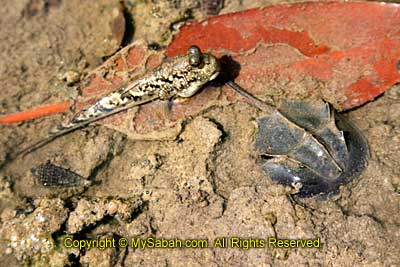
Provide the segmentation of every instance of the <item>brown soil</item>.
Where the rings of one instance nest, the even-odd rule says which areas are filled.
[[[174,140],[133,141],[120,132],[103,127],[90,127],[63,137],[33,153],[12,162],[5,160],[8,154],[42,137],[63,119],[61,115],[48,117],[17,125],[1,126],[0,162],[7,162],[0,172],[0,266],[75,266],[78,262],[84,266],[394,266],[400,265],[400,93],[400,86],[395,86],[376,100],[349,112],[348,116],[363,133],[369,142],[371,157],[368,168],[356,181],[341,188],[340,193],[325,200],[319,198],[299,199],[292,195],[293,190],[270,181],[256,163],[253,145],[256,128],[254,120],[259,114],[255,108],[245,103],[239,102],[224,106],[214,106],[194,117],[185,119],[183,129]],[[186,10],[191,9],[195,18],[204,18],[207,12],[193,1],[124,1],[123,6],[116,0],[82,1],[40,0],[5,1],[0,9],[0,82],[3,92],[0,97],[0,113],[12,112],[76,97],[77,92],[73,82],[92,70],[133,38],[166,45],[171,38],[170,25],[189,16]],[[80,239],[132,237],[148,238],[207,239],[211,247],[215,239],[221,237],[249,239],[267,239],[271,237],[298,239],[321,238],[322,248],[279,249],[275,248],[139,249],[92,249],[84,253],[62,246],[67,233],[80,233],[75,237]],[[89,187],[53,188],[49,189],[38,184],[30,169],[48,161],[71,170],[92,182]],[[224,13],[264,5],[275,1],[233,1],[225,1]],[[122,36],[124,17],[128,20],[127,32]],[[130,16],[135,23],[133,31]]]

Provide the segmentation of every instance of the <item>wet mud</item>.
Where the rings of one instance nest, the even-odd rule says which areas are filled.
[[[169,138],[134,139],[122,132],[102,125],[92,126],[62,137],[34,152],[11,162],[7,159],[12,152],[47,135],[48,131],[65,119],[65,115],[55,115],[13,125],[0,126],[0,238],[0,266],[300,266],[396,266],[400,264],[400,132],[400,86],[396,85],[373,101],[343,114],[358,127],[368,141],[370,152],[368,166],[361,176],[340,188],[338,193],[328,197],[298,198],[296,189],[277,184],[267,177],[258,163],[259,159],[254,147],[257,130],[257,120],[263,113],[243,101],[221,104],[215,103],[193,116],[186,117]],[[203,18],[215,12],[212,1],[124,1],[104,0],[92,2],[23,0],[5,2],[0,9],[0,81],[2,92],[0,99],[0,113],[9,113],[49,103],[76,99],[79,93],[76,83],[125,45],[134,40],[144,39],[156,49],[165,46],[171,39],[177,23],[192,18]],[[123,238],[149,238],[208,239],[210,248],[201,249],[163,249],[115,248],[82,250],[65,247],[64,240],[71,235],[78,239],[110,238],[116,240]],[[266,239],[270,237],[286,239],[320,239],[322,248],[211,248],[216,238]],[[72,186],[44,186],[31,170],[49,162],[61,168],[63,176],[71,173],[81,180]],[[220,14],[270,4],[275,1],[224,1]]]

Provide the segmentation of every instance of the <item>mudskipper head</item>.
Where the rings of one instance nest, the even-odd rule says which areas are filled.
[[[203,85],[210,81],[214,79],[218,76],[220,70],[220,66],[217,60],[213,55],[206,53],[202,53],[199,47],[195,46],[191,46],[184,57],[186,61],[188,71],[184,75],[187,82],[186,86],[180,90],[177,94],[181,97],[190,97],[196,93]]]

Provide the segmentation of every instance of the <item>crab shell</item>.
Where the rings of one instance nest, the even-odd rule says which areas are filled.
[[[255,145],[260,154],[265,156],[261,158],[261,166],[264,172],[273,180],[283,184],[299,188],[299,196],[306,197],[322,193],[336,192],[340,186],[358,177],[366,166],[369,155],[367,143],[360,131],[343,117],[331,110],[328,104],[320,100],[292,100],[283,102],[278,110],[259,119]]]

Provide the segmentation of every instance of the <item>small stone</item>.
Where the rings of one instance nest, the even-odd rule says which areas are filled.
[[[66,72],[61,76],[61,78],[64,82],[65,81],[68,86],[72,85],[79,81],[81,74],[75,71],[71,70]]]
[[[144,190],[142,196],[143,201],[148,201],[150,198],[152,194],[152,191],[150,190]]]
[[[13,249],[9,247],[7,249],[6,247],[5,254],[8,255],[9,255],[13,253]]]

